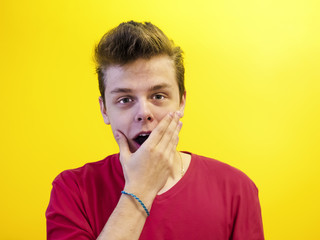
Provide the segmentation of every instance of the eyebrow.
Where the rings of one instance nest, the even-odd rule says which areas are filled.
[[[164,84],[160,84],[150,87],[149,90],[151,91],[162,90],[160,89],[170,88],[170,85],[166,83],[162,83]]]
[[[128,93],[132,92],[132,90],[128,88],[116,88],[110,92],[111,94],[122,93]]]
[[[150,86],[149,91],[155,91],[163,89],[170,88],[170,85],[166,83],[162,83],[164,84],[159,84],[151,87]],[[117,88],[113,89],[110,93],[112,94],[123,93],[131,93],[132,91],[132,89],[128,88]]]

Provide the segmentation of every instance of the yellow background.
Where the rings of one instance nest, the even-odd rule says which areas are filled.
[[[134,1],[91,1],[67,0],[43,1],[37,0],[21,1],[1,0],[0,5],[1,36],[0,41],[1,116],[0,121],[1,151],[0,190],[1,226],[0,239],[45,239],[45,212],[49,199],[52,179],[63,170],[82,166],[85,162],[97,161],[118,150],[109,128],[105,126],[99,113],[97,80],[92,59],[93,47],[107,30],[126,20],[150,21],[157,25],[185,51],[187,99],[187,106],[179,149],[213,157],[239,168],[254,180],[259,189],[266,239],[278,240],[291,239],[320,240],[319,224],[320,208],[319,178],[320,162],[319,138],[320,72],[320,8],[318,0],[246,0],[152,1],[148,0]]]

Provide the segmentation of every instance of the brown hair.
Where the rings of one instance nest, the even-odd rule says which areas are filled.
[[[124,65],[134,61],[140,58],[149,59],[154,56],[163,55],[168,55],[173,60],[175,68],[177,82],[179,87],[180,99],[181,99],[185,91],[184,80],[184,73],[185,71],[183,61],[183,52],[179,46],[174,45],[173,41],[168,39],[168,37],[156,26],[148,22],[141,23],[139,22],[130,21],[128,22],[122,23],[117,27],[109,31],[104,35],[95,49],[95,60],[97,65],[96,70],[98,75],[100,95],[105,103],[104,95],[105,89],[104,79],[105,80],[104,72],[110,65]]]

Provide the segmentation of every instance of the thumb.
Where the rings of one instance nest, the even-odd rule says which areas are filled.
[[[116,131],[114,137],[115,135],[115,139],[119,147],[120,153],[120,160],[121,162],[129,157],[131,153],[129,149],[127,138],[119,131]]]

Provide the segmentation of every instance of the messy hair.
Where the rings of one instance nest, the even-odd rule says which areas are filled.
[[[95,49],[96,71],[98,75],[100,95],[105,103],[105,98],[104,94],[105,90],[105,70],[110,66],[115,65],[119,65],[121,66],[132,62],[140,58],[149,59],[152,57],[160,55],[168,55],[173,61],[179,90],[180,98],[181,99],[185,91],[184,80],[184,72],[185,72],[183,60],[183,52],[180,47],[175,45],[173,41],[168,39],[168,37],[157,27],[149,22],[143,23],[132,21],[122,23],[117,27],[107,32],[102,38]]]

